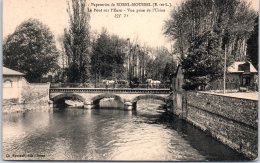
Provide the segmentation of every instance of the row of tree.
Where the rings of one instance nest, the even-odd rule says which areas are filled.
[[[104,79],[121,80],[125,80],[139,82],[144,82],[149,78],[160,80],[169,80],[173,69],[176,69],[176,65],[172,63],[172,59],[170,58],[170,54],[166,48],[154,50],[148,47],[142,46],[136,41],[130,41],[130,39],[123,39],[116,35],[110,35],[104,28],[101,33],[94,36],[90,34],[90,27],[88,23],[90,18],[89,14],[85,12],[86,10],[86,0],[79,0],[77,1],[72,1],[68,6],[68,11],[70,19],[70,28],[65,31],[63,42],[68,65],[64,72],[67,78],[66,82],[100,82]]]
[[[184,70],[185,77],[188,79],[184,87],[186,89],[194,89],[200,86],[204,86],[213,81],[222,77],[223,76],[224,60],[225,51],[227,58],[227,66],[236,61],[243,61],[248,60],[253,61],[254,64],[257,64],[257,46],[253,46],[254,50],[250,49],[251,47],[246,45],[248,40],[252,34],[257,19],[257,13],[253,10],[251,8],[250,4],[243,0],[188,0],[181,3],[181,5],[172,10],[169,20],[165,22],[164,32],[169,38],[175,42],[174,47],[175,53],[179,55],[181,65]],[[258,42],[253,43],[251,40],[250,44],[254,45]],[[258,34],[258,30],[256,27],[255,29]],[[248,55],[245,54],[249,51]]]
[[[10,35],[4,40],[3,53],[3,62],[5,66],[24,73],[27,80],[31,82],[40,82],[43,76],[49,73],[56,74],[56,82],[82,83],[83,82],[100,82],[104,79],[116,80],[123,80],[134,81],[139,83],[144,82],[149,78],[159,80],[169,81],[172,73],[176,66],[172,61],[172,57],[166,48],[163,47],[155,49],[145,46],[140,46],[137,40],[133,41],[129,39],[123,39],[116,35],[109,34],[105,29],[99,34],[93,36],[93,32],[90,32],[90,27],[89,22],[90,16],[87,12],[86,4],[86,0],[68,1],[69,28],[65,28],[63,36],[58,39],[62,46],[62,50],[57,50],[54,36],[48,27],[36,19],[30,19],[25,21],[17,27],[14,33]]]

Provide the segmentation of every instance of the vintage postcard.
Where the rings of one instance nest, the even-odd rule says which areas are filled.
[[[233,161],[253,161],[258,159],[258,11],[258,0],[3,0],[2,4],[2,41],[2,156],[2,160],[71,161]]]

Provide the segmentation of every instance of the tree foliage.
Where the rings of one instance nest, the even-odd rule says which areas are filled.
[[[104,78],[106,79],[110,78],[109,79],[113,78],[120,79],[124,78],[123,73],[124,75],[125,69],[124,64],[126,59],[125,57],[125,53],[123,53],[123,49],[126,45],[127,44],[126,40],[122,39],[115,35],[110,35],[105,31],[103,31],[97,39],[93,46],[93,53],[91,57],[91,65],[92,73],[95,74],[95,78],[98,79]]]
[[[221,55],[219,55],[223,53],[219,47],[219,44],[218,39],[216,34],[212,33],[205,33],[207,34],[197,36],[193,42],[193,43],[189,49],[189,55],[186,57],[181,61],[182,65],[182,67],[185,71],[185,77],[187,78],[186,85],[184,85],[184,89],[194,89],[200,86],[205,86],[210,82],[214,81],[217,78],[223,77],[222,76],[224,68],[224,64],[223,59]]]
[[[175,43],[175,48],[181,59],[180,64],[184,65],[186,77],[191,77],[194,82],[194,87],[205,84],[213,79],[216,79],[220,76],[222,76],[223,71],[212,71],[213,64],[215,58],[222,66],[224,61],[224,50],[226,46],[228,61],[227,66],[233,61],[241,61],[245,60],[246,48],[246,42],[253,30],[255,23],[256,12],[250,8],[250,4],[242,0],[188,0],[181,3],[182,4],[171,11],[170,19],[165,22],[164,31],[165,35],[171,38]],[[193,67],[193,74],[191,75],[191,71],[185,69],[192,67]],[[222,70],[224,69],[218,66],[216,67]],[[210,48],[214,44],[214,49]],[[197,79],[193,78],[197,75]],[[218,61],[220,57],[222,60]],[[203,71],[200,69],[204,67]],[[190,63],[187,63],[188,59]],[[197,60],[192,60],[192,58]],[[208,60],[209,57],[211,61]],[[207,64],[213,63],[210,65]],[[202,65],[206,63],[206,65]]]
[[[57,66],[57,51],[53,35],[47,26],[46,26],[36,19],[30,19],[23,22],[16,28],[15,32],[7,37],[4,42],[3,49],[3,64],[7,67],[25,73],[26,79],[30,82],[39,82],[41,77],[49,72],[54,70]]]
[[[173,75],[176,71],[177,67],[175,62],[167,62],[165,65],[165,67],[163,71],[162,79],[165,83],[169,84],[169,82],[171,82]]]
[[[258,16],[255,20],[255,24],[253,33],[252,34],[248,40],[247,43],[248,44],[247,51],[247,59],[252,62],[252,63],[255,67],[256,68],[258,69],[258,25],[259,25],[258,21],[259,17]]]
[[[90,16],[88,12],[86,10],[86,0],[72,0],[70,5],[69,1],[68,4],[68,8],[67,10],[69,15],[69,19],[70,25],[69,29],[65,29],[64,34],[64,39],[63,43],[66,55],[67,55],[68,59],[68,65],[67,74],[69,82],[84,82],[88,80],[89,76],[90,58],[89,53],[90,55],[90,39],[89,28],[90,30],[89,22]]]
[[[147,78],[154,79],[152,80],[168,81],[171,79],[173,72],[174,74],[177,67],[174,61],[173,60],[172,55],[171,55],[166,47],[157,47],[156,49],[152,50],[151,51],[152,54],[153,52],[154,58],[153,60],[152,57],[147,58]]]

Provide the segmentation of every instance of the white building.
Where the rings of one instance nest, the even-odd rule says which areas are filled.
[[[244,87],[248,89],[253,89],[253,87],[257,85],[257,83],[258,75],[257,77],[258,72],[252,64],[251,62],[235,62],[230,66],[228,67],[227,76],[227,82],[233,83],[237,83],[239,86],[240,87]]]

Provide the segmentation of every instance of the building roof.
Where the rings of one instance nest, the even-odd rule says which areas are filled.
[[[233,62],[235,63],[231,64],[231,66],[229,66],[227,70],[228,70],[229,73],[242,73],[246,72],[257,73],[257,71],[253,65],[251,64],[253,63],[247,62]],[[249,66],[247,70],[246,71],[245,65],[246,67],[246,64]]]
[[[8,75],[21,76],[26,75],[22,73],[8,68],[4,67],[3,68],[3,75]]]

